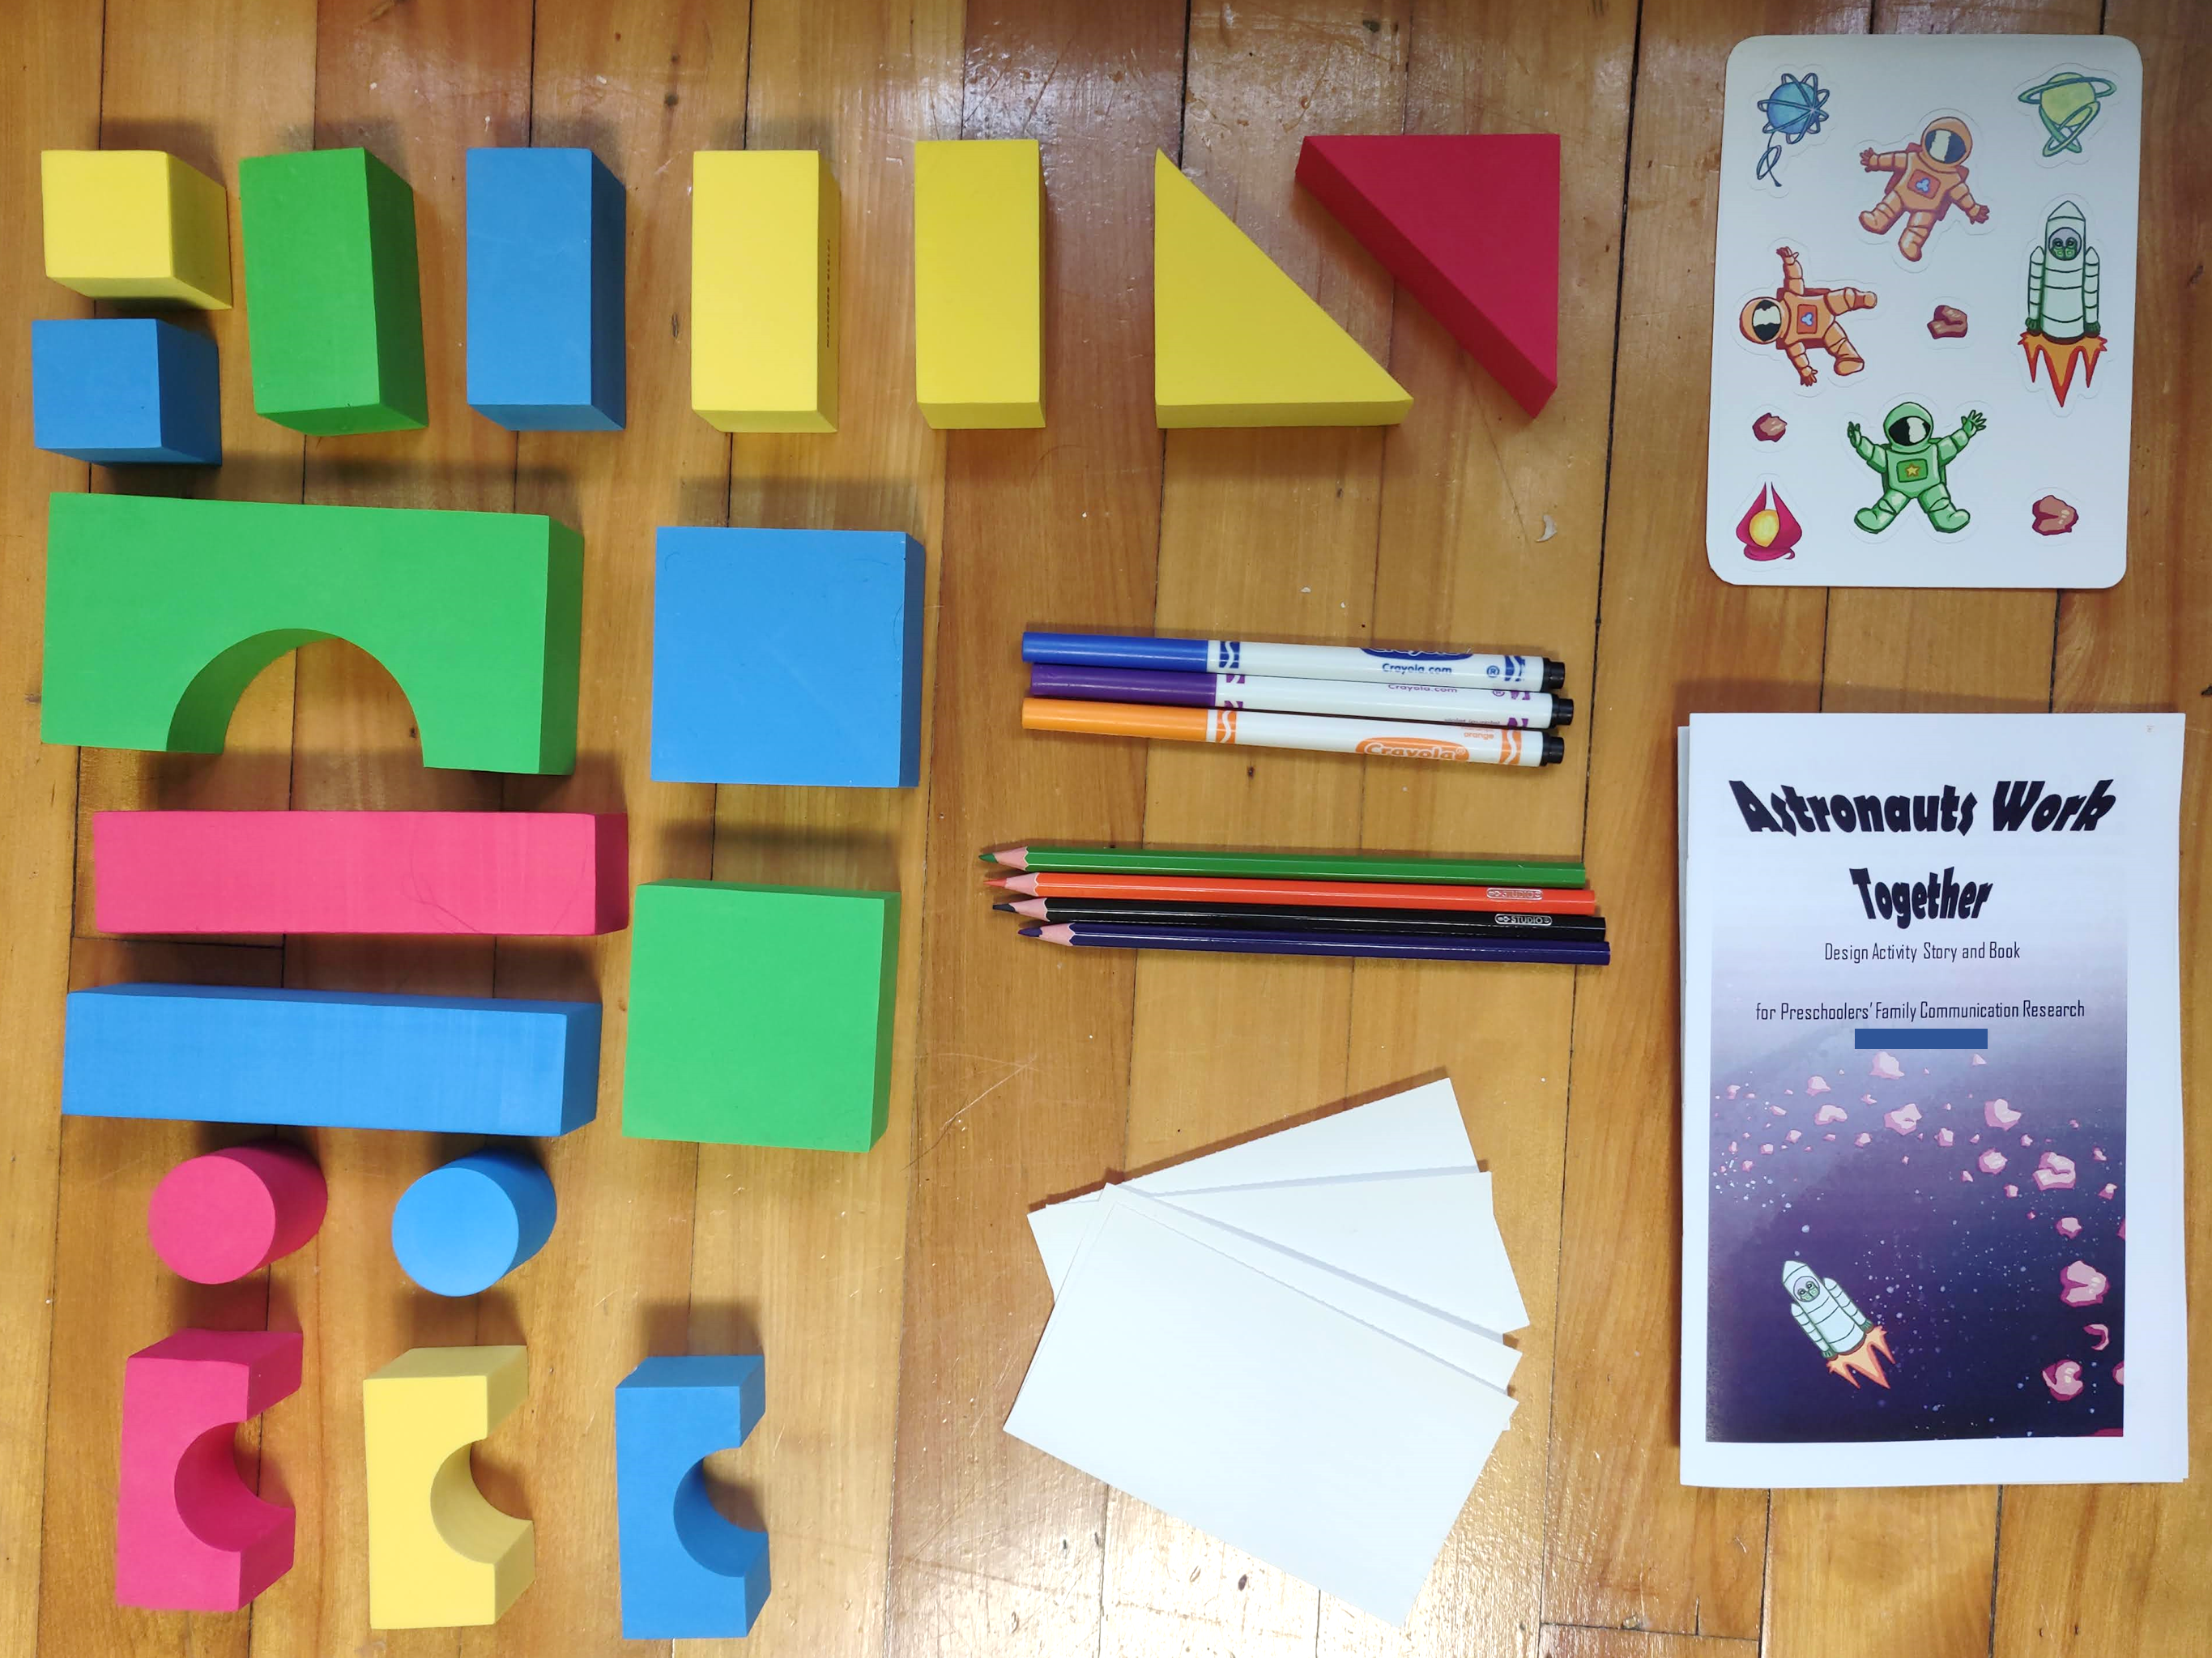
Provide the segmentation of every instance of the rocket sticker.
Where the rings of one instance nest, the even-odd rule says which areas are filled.
[[[2085,386],[2093,382],[2097,359],[2106,347],[2100,324],[2100,259],[2097,250],[2087,243],[2086,217],[2078,204],[2066,200],[2048,216],[2042,239],[2031,252],[2029,261],[2027,325],[2019,340],[2027,358],[2031,384],[2038,380],[2039,364],[2049,369],[2049,382],[2061,408],[2064,406],[2076,365],[2081,366]]]
[[[1826,1361],[1826,1369],[1858,1388],[1858,1375],[1887,1389],[1890,1386],[1879,1359],[1891,1357],[1884,1328],[1870,1321],[1833,1279],[1819,1278],[1807,1264],[1794,1260],[1784,1262],[1783,1281],[1791,1298],[1791,1311],[1796,1321]]]

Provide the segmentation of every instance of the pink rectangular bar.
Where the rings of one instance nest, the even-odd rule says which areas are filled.
[[[447,934],[575,936],[613,932],[629,925],[626,817],[549,812],[116,811],[94,814],[95,925],[112,933]]]

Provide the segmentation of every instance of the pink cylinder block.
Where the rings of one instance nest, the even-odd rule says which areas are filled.
[[[318,1231],[328,1206],[326,1184],[314,1160],[295,1145],[270,1139],[194,1157],[173,1168],[155,1189],[149,1204],[148,1225],[153,1248],[164,1263],[184,1278],[205,1284],[236,1280],[304,1246]]]

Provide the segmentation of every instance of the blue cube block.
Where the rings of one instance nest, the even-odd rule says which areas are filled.
[[[614,1394],[622,1629],[626,1639],[733,1637],[747,1635],[769,1592],[768,1535],[733,1525],[714,1508],[701,1465],[708,1455],[743,1443],[760,1419],[764,1407],[764,1363],[758,1355],[648,1357],[618,1385]]]
[[[61,1109],[65,1115],[546,1137],[565,1134],[594,1118],[602,1010],[595,1003],[130,983],[69,993],[66,1004]]]
[[[925,550],[905,533],[665,527],[658,531],[650,774],[655,780],[743,785],[913,786],[919,780]]]
[[[476,410],[509,430],[620,430],[625,423],[624,307],[625,195],[620,181],[586,149],[471,149],[466,157],[467,399]]]
[[[102,465],[170,464],[217,465],[222,460],[218,353],[212,339],[173,324],[150,319],[88,319],[34,321],[32,325],[34,444],[40,448]]]

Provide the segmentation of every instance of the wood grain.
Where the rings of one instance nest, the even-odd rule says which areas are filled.
[[[752,1637],[715,1649],[857,1658],[1064,1658],[1065,1654],[1675,1658],[1979,1652],[2194,1658],[2212,1621],[2209,1485],[1871,1493],[1689,1491],[1677,1484],[1678,1106],[1673,732],[1692,709],[2186,708],[2184,960],[2212,918],[2202,857],[2212,584],[2191,533],[2207,512],[2212,341],[2197,314],[2212,210],[2212,15],[2188,0],[2110,0],[2103,26],[2141,43],[2148,76],[2132,568],[2110,592],[1829,592],[1726,587],[1698,558],[1718,93],[1728,49],[1757,32],[2094,29],[2094,0],[1676,0],[1561,8],[1473,0],[1094,4],[1057,0],[247,0],[191,13],[148,0],[22,0],[0,75],[0,205],[36,225],[40,147],[159,145],[233,180],[243,155],[366,143],[416,188],[433,422],[426,432],[308,441],[252,416],[246,307],[203,319],[222,349],[228,463],[218,473],[94,471],[31,448],[26,369],[0,416],[0,647],[14,686],[0,748],[0,1229],[14,1266],[0,1327],[0,1651],[234,1655],[664,1652],[619,1641],[611,1388],[647,1352],[765,1351],[770,1406],[750,1444],[708,1462],[718,1502],[774,1534],[776,1588]],[[1514,1420],[1404,1632],[1389,1629],[1004,1436],[1001,1424],[1050,1305],[1024,1211],[1105,1176],[1442,1070],[1453,1075],[1530,1304]],[[628,811],[634,875],[899,887],[904,897],[892,1127],[872,1155],[853,1158],[631,1141],[618,1133],[629,939],[108,941],[93,932],[89,814],[103,807],[294,805]],[[584,532],[586,586],[578,769],[562,780],[428,772],[397,686],[350,646],[313,646],[254,682],[217,758],[48,750],[35,740],[44,494],[84,488],[550,513]],[[562,1208],[547,1251],[486,1297],[441,1303],[398,1273],[386,1230],[398,1191],[469,1139],[309,1132],[333,1194],[324,1235],[264,1276],[212,1291],[181,1284],[143,1248],[144,1196],[171,1162],[238,1133],[55,1117],[65,987],[160,978],[604,999],[601,1121],[544,1150]],[[653,530],[720,523],[908,529],[931,555],[927,768],[914,792],[713,789],[648,778]],[[975,849],[1024,837],[1584,854],[1619,941],[1603,972],[1128,958],[1024,945],[978,889]],[[1020,733],[1024,625],[1173,630],[1529,648],[1569,661],[1568,765],[1540,775]],[[1290,180],[1300,137],[1323,131],[1558,131],[1565,153],[1561,391],[1531,422]],[[185,1321],[303,1329],[307,1381],[240,1444],[243,1467],[299,1513],[299,1564],[246,1614],[197,1619],[112,1606],[112,1462],[122,1357]],[[461,176],[470,144],[592,145],[628,186],[629,427],[620,435],[507,434],[465,406]],[[1392,431],[1160,434],[1152,417],[1148,238],[1152,149],[1166,151],[1416,395]],[[737,146],[823,148],[844,192],[842,429],[833,437],[724,437],[689,410],[690,154]],[[480,1485],[538,1526],[538,1582],[495,1630],[372,1632],[366,1624],[359,1378],[409,1345],[514,1339],[532,1347],[530,1400],[475,1456]],[[1047,418],[1040,432],[931,434],[912,407],[908,146],[952,135],[1040,138],[1048,181]],[[8,326],[93,309],[45,278],[31,235],[9,257]],[[2187,1078],[2205,1082],[2212,1015],[2185,1001]],[[2190,1264],[2212,1269],[2212,1220],[2195,1216]]]

